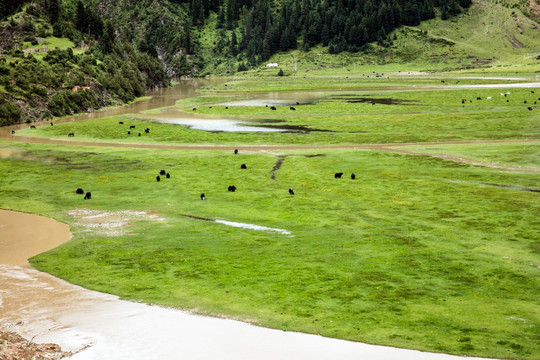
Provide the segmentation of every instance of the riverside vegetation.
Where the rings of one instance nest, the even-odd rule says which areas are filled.
[[[96,86],[113,104],[134,99],[140,93],[103,85],[127,57],[139,66],[143,58],[155,63],[158,48],[167,73],[228,74],[221,84],[201,88],[199,96],[178,101],[175,105],[142,113],[55,124],[15,131],[19,135],[61,140],[56,145],[0,140],[0,202],[3,208],[48,216],[71,225],[72,241],[29,260],[34,267],[85,287],[115,294],[123,298],[191,310],[197,313],[230,317],[266,326],[382,345],[473,356],[519,359],[539,359],[540,308],[538,304],[540,259],[539,132],[540,89],[527,86],[538,81],[538,63],[533,51],[540,45],[534,11],[525,1],[476,1],[461,14],[442,21],[442,8],[435,6],[435,19],[399,27],[354,52],[331,53],[329,46],[299,37],[299,49],[265,54],[280,67],[268,69],[250,56],[258,44],[233,47],[232,32],[241,37],[242,19],[227,18],[228,0],[222,15],[211,1],[194,1],[180,6],[203,9],[193,19],[195,27],[180,26],[177,36],[165,36],[158,24],[142,39],[126,20],[112,43],[89,31],[91,40],[99,42],[88,50],[57,50],[49,54],[61,63],[69,63],[76,78],[90,80],[83,68],[96,70]],[[119,5],[104,10],[66,1],[49,41],[88,42],[77,22],[70,24],[67,15],[86,14],[92,19],[127,16]],[[248,125],[286,130],[282,132],[217,132],[157,122],[162,118],[195,118],[204,121],[231,119]],[[24,89],[13,82],[11,90],[0,84],[3,99],[0,110],[14,111],[10,103],[28,101]],[[48,60],[40,54],[29,56],[14,52],[6,55],[4,65],[11,76],[15,67]],[[140,16],[140,22],[159,19],[156,6],[136,5],[129,16]],[[289,233],[230,227],[213,219],[283,229]],[[286,101],[272,103],[264,92],[294,92]],[[15,27],[23,29],[28,10],[12,11]],[[164,10],[161,16],[180,23],[188,12]],[[123,228],[112,227],[115,213],[128,217]],[[91,223],[81,217],[85,210],[105,220]],[[80,187],[93,193],[89,201],[74,192]],[[69,132],[85,144],[65,143]],[[155,182],[161,168],[172,176]],[[136,79],[146,79],[146,72],[134,70]],[[63,75],[59,84],[70,84],[72,76]],[[107,142],[123,144],[126,148],[102,146]],[[49,87],[42,103],[56,91]],[[156,217],[137,217],[137,212],[146,212]],[[334,179],[336,171],[345,173],[343,179]],[[234,193],[226,191],[231,184],[238,188]],[[169,52],[179,46],[186,51]],[[38,0],[28,7],[41,6]]]
[[[512,80],[491,89],[445,89],[438,76],[402,76],[395,72],[379,82],[379,90],[374,90],[362,72],[353,81],[348,73],[337,77],[350,85],[346,91],[322,90],[326,84],[338,79],[295,78],[288,81],[323,93],[319,101],[297,105],[294,112],[285,104],[273,111],[263,105],[245,106],[245,99],[252,80],[238,78],[220,86],[207,87],[199,97],[181,100],[174,107],[145,113],[66,123],[25,130],[17,134],[58,138],[74,131],[78,140],[145,143],[149,145],[186,144],[229,145],[227,150],[183,150],[61,146],[2,142],[15,152],[0,163],[3,174],[0,202],[7,208],[50,216],[70,224],[75,238],[62,246],[31,259],[32,265],[77,284],[130,299],[188,309],[204,314],[223,315],[271,327],[371,343],[448,353],[503,358],[535,359],[540,352],[535,338],[539,331],[538,284],[539,255],[538,148],[536,120],[538,108],[529,112],[522,99],[532,100],[531,88],[504,89]],[[283,121],[294,128],[285,133],[213,132],[194,130],[183,126],[155,123],[152,119],[167,111],[219,118],[229,116],[261,126],[260,119]],[[154,212],[160,220],[132,220],[124,233],[113,235],[90,229],[72,212],[75,208],[93,210],[107,214],[127,210]],[[361,147],[365,143],[384,144],[412,142],[443,141],[447,143],[416,146],[413,151],[455,155],[489,164],[479,166],[427,156],[389,152],[382,148]],[[231,227],[202,219],[215,219],[288,230],[292,235]],[[261,89],[284,87],[282,76],[256,82]],[[126,130],[129,125],[152,130],[145,136],[128,137]],[[468,74],[443,74],[445,82],[467,81]],[[88,202],[74,192],[78,186],[93,193]],[[161,168],[170,172],[172,178],[154,181]],[[430,88],[406,87],[408,81],[412,86],[423,81]],[[395,82],[402,90],[381,89]],[[519,77],[534,80],[534,74],[521,73]],[[329,131],[294,130],[298,126]],[[376,99],[395,99],[394,103],[383,104]],[[238,188],[234,194],[226,190],[232,183]],[[337,171],[346,173],[343,179],[333,178]],[[288,195],[288,187],[294,188],[295,196]],[[462,105],[462,97],[474,100]],[[516,140],[499,144],[493,140]],[[480,143],[451,143],[464,140]],[[204,191],[207,201],[198,199]]]

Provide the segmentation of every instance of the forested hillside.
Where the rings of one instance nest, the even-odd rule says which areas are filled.
[[[141,0],[42,0],[26,1],[4,0],[0,4],[0,125],[42,119],[95,109],[112,104],[128,102],[143,94],[148,87],[167,86],[171,77],[219,73],[218,65],[223,62],[234,64],[235,70],[245,70],[258,66],[275,54],[293,50],[306,51],[316,46],[325,48],[325,53],[368,53],[373,46],[390,47],[396,39],[396,29],[405,26],[416,26],[430,19],[448,20],[468,10],[472,0],[340,0],[331,2],[320,0]]]

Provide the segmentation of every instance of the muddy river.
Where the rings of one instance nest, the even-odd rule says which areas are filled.
[[[76,352],[72,359],[354,359],[460,359],[461,357],[364,344],[312,335],[268,329],[228,319],[199,316],[188,312],[122,300],[115,296],[88,290],[71,284],[30,267],[26,259],[70,240],[71,236],[67,225],[39,216],[0,210],[0,330],[15,331],[28,339],[40,343],[50,342],[59,344],[63,350]],[[151,100],[141,101],[125,107],[105,110],[57,121],[73,121],[127,113],[136,114],[142,111],[171,105],[179,99],[196,95],[195,90],[205,82],[183,82],[180,86],[153,92]],[[319,94],[291,93],[278,95],[269,93],[258,95],[248,100],[260,105],[261,101],[289,102],[293,97],[295,101],[307,102],[316,100]],[[11,128],[0,128],[4,138],[11,138]],[[25,141],[22,137],[17,137],[17,141]]]

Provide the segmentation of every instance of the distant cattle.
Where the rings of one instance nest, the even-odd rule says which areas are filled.
[[[167,172],[166,174],[166,178],[169,179],[170,177],[170,173]]]
[[[353,181],[356,177],[354,173],[351,174],[351,178]]]
[[[238,149],[235,149],[234,152],[234,154],[238,154]]]
[[[291,106],[290,109],[291,110],[295,111],[296,110],[295,107]]]
[[[230,192],[234,192],[236,191],[236,187],[233,185],[232,185],[228,187],[228,191]]]
[[[195,108],[194,106],[193,111],[196,111],[196,107]]]
[[[477,97],[476,100],[481,100],[482,98],[481,97]]]
[[[13,136],[15,134],[15,130],[12,130],[11,133]]]
[[[158,183],[161,179],[159,175],[157,177],[156,175],[156,180]]]
[[[149,133],[150,131],[150,129],[149,128],[145,128],[144,131],[145,133]]]
[[[270,109],[273,110],[277,110],[275,106],[271,106]]]
[[[294,192],[292,188],[289,188],[289,193],[290,195],[294,195]]]
[[[160,170],[160,174],[159,172],[160,175],[165,175],[166,173],[166,171],[164,170]]]
[[[141,136],[141,133],[139,131],[138,136]]]
[[[52,127],[54,125],[52,121],[50,124]]]
[[[343,174],[343,172],[338,172],[340,173],[335,173],[335,178],[338,179],[336,178],[341,178]]]
[[[532,107],[528,107],[528,110],[531,111],[534,109]]]
[[[91,192],[86,192],[85,197],[84,195],[84,200],[91,199]]]
[[[463,105],[466,101],[466,100],[464,97],[462,100],[461,98],[461,102]]]
[[[121,125],[125,123],[122,121],[117,122]]]
[[[131,133],[131,131],[127,131],[127,134],[130,135]]]
[[[131,129],[135,129],[135,126],[134,125],[130,125],[129,128]]]
[[[524,100],[524,104],[528,103],[527,102],[527,100]]]
[[[83,189],[79,188],[77,188],[76,193],[79,194],[84,194],[84,193]]]
[[[74,137],[74,133],[72,132],[68,134],[68,137]]]
[[[228,106],[226,106],[225,109],[228,109]]]
[[[536,92],[534,90],[530,90],[532,91],[530,92],[534,94]]]
[[[247,168],[246,164],[242,164],[241,167],[241,169],[247,169]]]
[[[212,106],[209,106],[209,109],[212,109]]]
[[[490,96],[485,99],[490,100],[493,98]]]
[[[201,200],[205,200],[205,194],[203,193],[201,193],[200,198]]]
[[[300,105],[300,103],[298,102],[296,102],[296,105]]]
[[[36,129],[36,126],[32,125],[31,124],[30,129]]]

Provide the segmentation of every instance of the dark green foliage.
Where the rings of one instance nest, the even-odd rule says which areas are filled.
[[[12,102],[7,100],[0,96],[0,126],[10,125],[18,122],[21,116],[21,109]]]

